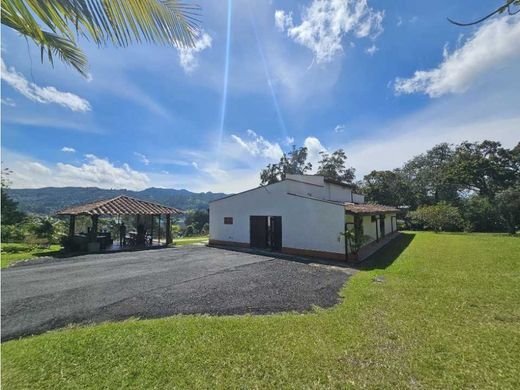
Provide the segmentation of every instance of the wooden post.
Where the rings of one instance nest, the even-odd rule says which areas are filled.
[[[96,240],[98,228],[98,222],[99,216],[97,215],[91,215],[92,224],[91,233],[91,239],[93,243]]]
[[[166,214],[166,245],[167,245],[171,244],[172,240],[171,233],[171,216],[170,214]]]
[[[151,233],[150,231],[151,238],[151,242],[153,246],[153,235],[154,219],[154,215],[151,215]]]
[[[70,239],[71,238],[74,237],[75,231],[75,222],[76,216],[74,215],[70,215],[69,224],[69,231],[68,235]]]
[[[160,245],[161,235],[161,216],[159,213],[158,220],[158,242]]]

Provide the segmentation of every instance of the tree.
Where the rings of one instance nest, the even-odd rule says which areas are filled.
[[[507,189],[498,193],[496,197],[496,201],[497,207],[501,217],[506,225],[509,233],[512,234],[516,234],[517,229],[520,227],[520,186],[515,187]]]
[[[317,163],[319,163],[317,174],[323,176],[328,179],[339,182],[347,183],[351,184],[355,177],[355,168],[346,168],[345,165],[347,158],[346,154],[343,149],[338,149],[330,155],[324,151],[320,152],[321,160]]]
[[[505,226],[495,203],[487,197],[476,194],[475,193],[462,201],[460,209],[466,225],[465,228],[471,231],[483,232],[504,231]]]
[[[199,210],[189,211],[186,215],[185,222],[185,226],[192,225],[195,231],[197,232],[201,231],[204,225],[209,222],[209,214],[207,210],[201,209],[197,209]]]
[[[456,147],[451,166],[451,174],[459,183],[461,188],[472,191],[476,191],[481,195],[493,198],[496,193],[512,186],[519,180],[520,174],[520,144],[511,150],[502,147],[499,142],[485,140],[480,143],[476,143],[464,142]]]
[[[446,231],[456,231],[461,229],[463,224],[458,208],[450,205],[444,202],[438,204],[429,206],[421,206],[415,211],[410,212],[410,216],[414,224],[426,229],[434,230],[435,232]]]
[[[478,19],[471,22],[465,23],[458,22],[448,17],[448,21],[453,24],[460,26],[470,26],[481,23],[494,16],[500,13],[503,13],[507,11],[509,15],[514,15],[520,12],[520,9],[514,10],[512,6],[516,5],[520,7],[520,0],[506,0],[504,4],[496,8],[489,13],[482,17]]]
[[[408,206],[416,209],[417,204],[412,192],[411,185],[404,174],[398,169],[391,171],[373,171],[369,174],[365,176],[362,185],[362,190],[365,195],[367,200],[384,205],[397,206]]]
[[[287,174],[303,174],[312,169],[312,164],[307,162],[308,149],[305,147],[296,148],[293,144],[292,151],[283,154],[278,164],[270,164],[260,173],[261,185],[272,184],[285,179]]]
[[[10,183],[8,177],[12,172],[7,168],[2,169],[1,184],[1,225],[13,225],[19,223],[23,221],[25,217],[24,213],[18,210],[18,203],[10,198],[7,193],[8,188]]]
[[[410,185],[417,204],[435,204],[442,201],[455,204],[458,200],[460,186],[457,179],[453,174],[452,169],[452,164],[454,157],[454,151],[450,145],[446,143],[442,143],[433,147],[424,154],[420,154],[409,161],[403,166],[402,171]]]
[[[41,47],[41,62],[46,54],[52,65],[54,56],[58,56],[64,62],[78,70],[83,76],[87,76],[88,72],[87,58],[78,45],[76,36],[82,36],[92,40],[99,46],[111,43],[124,48],[134,41],[139,43],[143,41],[180,47],[189,47],[193,45],[197,30],[196,12],[198,7],[173,0],[50,0],[43,1],[14,0],[1,0],[1,23],[15,30]]]

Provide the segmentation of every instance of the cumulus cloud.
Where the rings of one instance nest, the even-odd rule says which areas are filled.
[[[7,68],[2,58],[1,61],[1,78],[13,88],[26,97],[33,101],[46,104],[51,103],[55,103],[74,111],[90,111],[91,109],[90,103],[86,100],[72,93],[59,91],[54,87],[51,86],[41,87],[34,83],[30,82],[20,73],[16,71],[14,67]]]
[[[65,146],[60,150],[63,152],[70,153],[74,153],[77,151],[74,148]]]
[[[320,152],[327,152],[327,150],[322,144],[319,139],[313,136],[310,136],[305,139],[303,146],[307,148],[308,154],[307,159],[312,164],[313,170],[315,172],[318,166],[318,162],[321,158]]]
[[[198,66],[198,62],[196,57],[196,53],[200,52],[212,46],[212,40],[211,36],[206,33],[202,31],[196,39],[193,47],[185,48],[178,48],[180,65],[184,70],[188,74],[194,71]]]
[[[27,167],[29,171],[34,173],[38,175],[48,175],[52,172],[49,168],[38,162],[27,162]]]
[[[149,181],[147,175],[132,169],[129,165],[125,163],[118,167],[107,159],[100,158],[92,154],[85,155],[86,161],[80,166],[58,162],[56,175],[60,180],[72,182],[84,186],[96,186],[104,188],[117,188],[140,189],[145,188]]]
[[[476,81],[483,75],[512,59],[520,57],[520,18],[503,16],[483,25],[457,49],[450,53],[445,45],[443,60],[437,67],[429,70],[417,70],[412,78],[396,78],[394,85],[394,90],[398,94],[424,93],[431,97],[438,97],[448,93],[464,93]]]
[[[135,152],[134,151],[134,155],[139,159],[139,161],[145,165],[149,165],[150,164],[150,160],[146,157],[147,156],[141,153]]]
[[[243,139],[235,134],[231,135],[232,139],[246,151],[253,156],[259,156],[264,157],[271,160],[278,160],[282,156],[283,152],[279,144],[270,142],[263,137],[257,134],[252,130],[248,129],[247,132],[248,139]]]
[[[275,23],[279,30],[285,33],[296,42],[310,49],[313,53],[317,63],[324,63],[331,62],[339,54],[343,52],[342,40],[345,35],[350,34],[358,38],[370,37],[374,39],[383,31],[382,22],[384,15],[384,11],[375,11],[369,6],[367,0],[314,0],[310,6],[304,8],[299,26],[294,24],[292,13],[281,10],[275,10]]]

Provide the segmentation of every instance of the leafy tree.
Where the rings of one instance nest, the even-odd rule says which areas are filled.
[[[41,57],[42,63],[45,53],[51,63],[56,55],[64,62],[78,70],[84,76],[88,76],[87,58],[78,45],[76,36],[82,36],[93,41],[99,46],[111,43],[117,46],[125,47],[134,41],[139,43],[143,41],[181,47],[193,46],[193,41],[197,31],[196,6],[185,4],[175,0],[91,0],[87,1],[67,0],[26,1],[20,0],[1,0],[1,23],[30,39],[41,48]]]
[[[292,150],[288,153],[284,153],[278,164],[270,164],[260,173],[261,185],[272,184],[285,179],[287,174],[303,174],[312,169],[312,164],[307,162],[308,153],[308,149],[305,147],[296,148],[293,144]]]
[[[1,225],[13,225],[22,222],[25,217],[24,213],[18,210],[18,203],[13,200],[8,196],[7,191],[9,187],[9,181],[8,177],[12,172],[7,168],[2,169],[1,184]]]
[[[330,155],[325,152],[320,152],[321,160],[317,163],[319,163],[317,174],[323,176],[328,179],[340,182],[351,184],[355,177],[355,168],[346,168],[345,165],[347,158],[346,154],[343,149],[338,149]]]
[[[410,216],[414,224],[426,229],[433,230],[436,232],[445,231],[456,231],[461,229],[463,225],[463,221],[458,208],[450,205],[444,202],[438,204],[429,206],[421,206],[415,211],[410,212]]]
[[[201,231],[201,230],[206,223],[209,223],[209,214],[207,210],[204,210],[201,209],[197,210],[193,210],[187,213],[185,220],[185,226],[192,225],[195,231],[197,232]]]
[[[409,161],[403,166],[402,171],[409,183],[417,204],[435,204],[442,201],[450,203],[456,203],[459,195],[459,186],[456,178],[452,173],[451,167],[454,157],[454,152],[451,146],[446,143],[442,143],[433,147],[424,154],[420,154]]]
[[[361,187],[368,201],[391,206],[408,206],[416,208],[417,204],[412,192],[411,185],[404,174],[398,169],[391,171],[373,171],[369,174],[365,176]]]
[[[511,188],[502,191],[498,193],[496,197],[496,201],[497,207],[501,217],[506,225],[508,232],[515,235],[520,226],[520,186],[517,187]]]
[[[209,234],[209,223],[205,223],[200,232],[201,232],[201,234],[205,235]]]
[[[491,141],[485,141],[478,143],[463,142],[456,148],[453,158],[453,162],[450,167],[450,173],[459,183],[462,188],[472,191],[477,191],[480,195],[492,197],[499,191],[514,185],[519,180],[520,174],[520,147],[518,144],[515,149],[510,150],[503,148],[499,142]]]
[[[196,233],[197,235],[197,230],[195,226],[193,224],[191,225],[186,226],[185,231],[184,229],[184,234],[186,237],[190,237],[195,235]]]
[[[465,228],[471,231],[485,232],[502,231],[504,230],[504,225],[495,203],[487,197],[474,194],[473,195],[464,200],[461,204],[461,213],[466,225]]]

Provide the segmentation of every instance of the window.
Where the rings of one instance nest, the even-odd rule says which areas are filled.
[[[232,225],[233,223],[233,217],[224,217],[224,224],[228,225]]]

